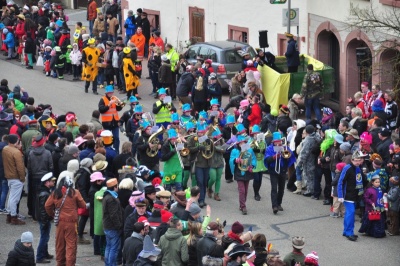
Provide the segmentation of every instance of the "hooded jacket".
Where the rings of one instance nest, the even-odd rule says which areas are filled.
[[[38,193],[38,197],[37,195],[36,200],[35,216],[38,222],[40,222],[44,224],[51,221],[53,218],[48,215],[45,208],[45,204],[51,193],[50,189],[47,187],[42,183],[42,184]]]
[[[111,194],[109,190],[108,190],[104,192],[103,203],[102,201],[103,207],[103,226],[104,230],[121,230],[123,227],[123,215],[121,206],[118,198],[116,198]]]
[[[39,147],[33,148],[30,152],[28,158],[28,164],[27,166],[29,175],[33,178],[36,179],[41,179],[45,174],[53,171],[53,162],[51,154],[51,152],[45,149],[43,145]]]
[[[181,231],[175,228],[169,228],[165,234],[160,238],[159,245],[161,252],[159,256],[159,260],[162,261],[162,266],[182,266],[186,265],[189,260],[188,248],[186,240],[182,235]]]
[[[139,233],[133,232],[131,237],[127,238],[124,243],[122,254],[126,266],[132,266],[137,258],[139,254],[143,249],[143,246],[144,236]]]

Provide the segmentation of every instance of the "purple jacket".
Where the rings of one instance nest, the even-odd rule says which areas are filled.
[[[369,188],[365,190],[367,191],[364,192],[365,210],[366,211],[372,211],[373,209],[372,204],[375,204],[376,206],[377,196],[378,198],[377,191],[372,187]]]

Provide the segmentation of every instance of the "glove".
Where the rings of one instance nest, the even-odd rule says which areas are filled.
[[[199,145],[201,146],[198,146],[199,151],[205,151],[205,147],[203,145]]]
[[[86,209],[89,209],[90,207],[90,203],[86,203]]]
[[[342,203],[344,202],[344,198],[339,198],[338,201]]]

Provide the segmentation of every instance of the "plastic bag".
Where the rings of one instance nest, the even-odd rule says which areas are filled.
[[[43,67],[44,65],[43,58],[40,54],[37,60],[36,65],[36,66]]]

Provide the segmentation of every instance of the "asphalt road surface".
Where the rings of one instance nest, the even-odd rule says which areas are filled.
[[[400,265],[400,236],[388,236],[382,239],[376,239],[360,235],[358,242],[351,242],[342,236],[343,218],[329,218],[329,208],[322,205],[322,200],[317,201],[285,191],[282,207],[284,211],[273,216],[269,194],[270,192],[269,175],[264,175],[263,183],[260,193],[262,197],[260,202],[255,202],[251,183],[249,190],[247,205],[248,215],[243,216],[239,210],[238,195],[236,183],[228,184],[222,181],[220,196],[223,200],[219,202],[207,198],[206,202],[212,207],[212,220],[218,219],[227,221],[226,233],[235,221],[240,221],[247,228],[252,225],[254,233],[265,233],[268,243],[272,243],[274,248],[280,251],[281,257],[291,251],[291,236],[305,236],[306,244],[303,251],[305,254],[316,250],[320,258],[320,265]],[[35,98],[35,104],[44,103],[51,103],[54,113],[61,114],[72,110],[78,115],[78,123],[83,123],[89,121],[92,111],[96,109],[100,98],[105,90],[99,89],[100,95],[96,96],[91,93],[84,94],[84,85],[82,81],[72,82],[70,77],[62,81],[45,76],[38,66],[33,70],[27,70],[16,61],[10,62],[0,55],[0,79],[7,78],[11,89],[17,84],[26,89],[30,95]],[[8,252],[13,248],[15,240],[19,238],[22,232],[29,230],[33,232],[35,253],[39,240],[39,225],[27,217],[26,226],[14,226],[5,224],[6,216],[0,215],[0,265],[4,265],[7,259]],[[93,249],[91,245],[80,245],[78,248],[77,265],[93,265],[93,263],[101,263],[100,257],[93,255]],[[139,91],[145,111],[150,111],[155,100],[149,95],[152,87],[149,80],[144,79],[148,75],[144,72]],[[54,225],[52,228],[49,246],[49,252],[55,255],[54,236]],[[21,202],[21,213],[27,215],[26,200],[25,196]],[[357,232],[361,224],[357,216],[355,227]],[[226,95],[223,100],[224,105],[227,100]],[[122,99],[124,95],[115,94]],[[88,231],[89,223],[87,223],[86,231]],[[56,265],[55,261],[50,265]],[[178,102],[174,104],[179,107]]]

